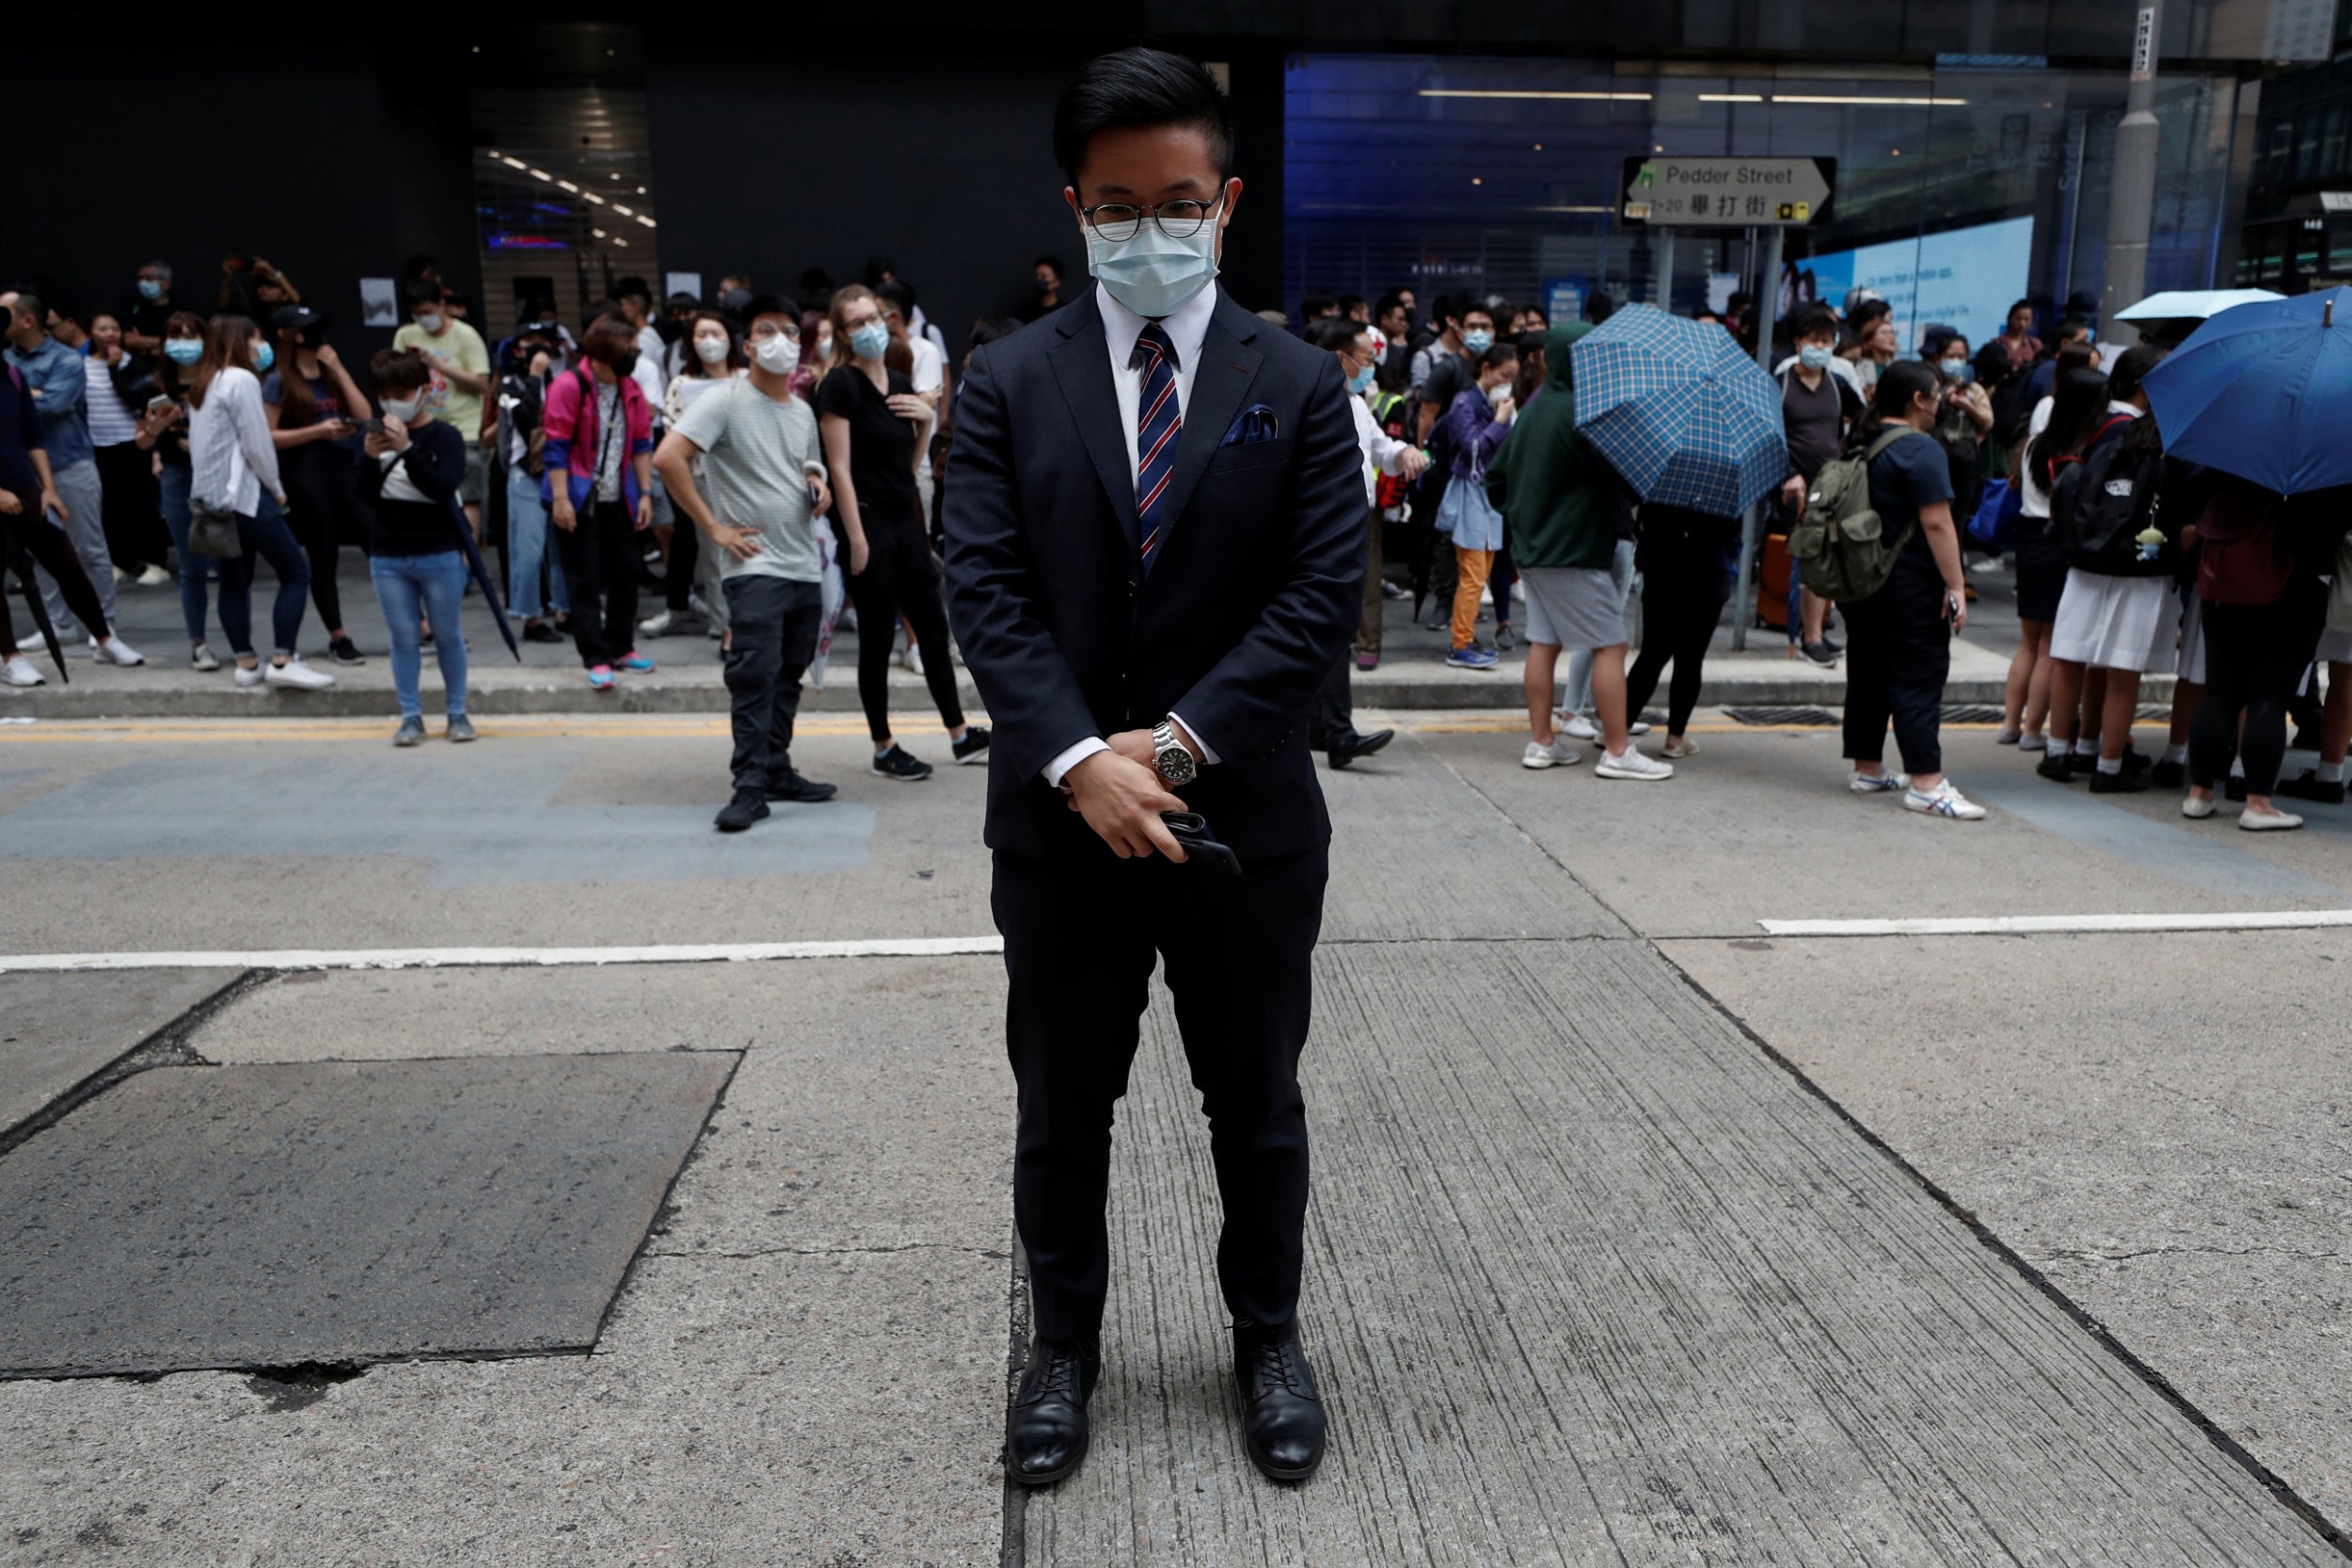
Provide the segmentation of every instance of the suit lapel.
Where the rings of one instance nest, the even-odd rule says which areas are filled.
[[[1049,356],[1070,411],[1109,499],[1118,522],[1126,538],[1131,561],[1141,549],[1133,473],[1129,470],[1125,436],[1120,427],[1119,404],[1109,367],[1106,334],[1091,288],[1079,302],[1052,319],[1064,340]]]
[[[1263,322],[1236,305],[1219,290],[1216,307],[1201,343],[1188,404],[1184,409],[1178,456],[1166,502],[1172,526],[1180,525],[1190,496],[1233,420],[1247,404],[1247,397],[1264,356],[1249,344]]]

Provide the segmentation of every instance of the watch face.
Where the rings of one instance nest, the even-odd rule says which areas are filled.
[[[1196,772],[1195,761],[1188,750],[1177,745],[1158,752],[1155,758],[1158,771],[1170,782],[1181,784],[1191,782]]]

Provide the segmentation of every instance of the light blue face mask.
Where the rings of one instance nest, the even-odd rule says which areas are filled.
[[[166,340],[163,348],[166,356],[176,364],[183,366],[192,366],[199,361],[203,353],[203,345],[200,340],[181,338]]]
[[[1367,366],[1357,371],[1348,378],[1347,387],[1351,395],[1360,395],[1372,388],[1375,383],[1376,367]]]
[[[1203,222],[1194,235],[1182,239],[1169,238],[1153,221],[1142,222],[1135,235],[1122,241],[1104,240],[1089,225],[1084,230],[1090,271],[1115,300],[1140,317],[1166,318],[1194,298],[1217,275],[1216,242],[1218,224],[1213,219]]]
[[[271,369],[275,362],[274,347],[266,341],[262,341],[258,347],[255,357],[257,371],[265,372]]]
[[[1942,368],[1947,379],[1957,382],[1965,382],[1973,379],[1973,367],[1969,361],[1963,358],[1958,359],[1948,359],[1942,360]]]
[[[889,329],[878,323],[871,323],[853,331],[850,336],[851,350],[861,358],[877,359],[882,357],[889,346]]]
[[[1483,355],[1494,345],[1494,335],[1489,329],[1477,329],[1463,332],[1462,341],[1464,349],[1472,355]]]
[[[159,280],[151,278],[139,278],[136,284],[138,293],[145,301],[153,302],[161,299],[163,293],[163,285]]]
[[[1800,360],[1804,368],[1817,371],[1827,369],[1835,357],[1833,349],[1827,346],[1813,344],[1804,344],[1800,347]]]

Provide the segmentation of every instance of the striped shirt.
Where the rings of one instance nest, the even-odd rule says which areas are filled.
[[[92,445],[102,449],[134,442],[136,433],[136,416],[117,393],[109,366],[102,354],[87,355],[86,408]]]
[[[201,407],[191,408],[188,429],[192,466],[191,493],[196,499],[248,517],[258,513],[260,493],[264,484],[273,497],[282,492],[276,451],[261,399],[260,381],[250,371],[231,366],[213,377]]]

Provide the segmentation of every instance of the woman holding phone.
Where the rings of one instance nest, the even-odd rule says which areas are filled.
[[[380,427],[365,436],[358,487],[374,505],[370,538],[371,576],[390,636],[393,683],[402,719],[392,739],[395,747],[414,747],[425,737],[421,707],[421,623],[444,627],[433,645],[445,689],[446,737],[456,743],[476,738],[467,713],[468,659],[464,638],[455,632],[469,569],[462,546],[463,515],[457,499],[466,466],[465,444],[457,430],[435,419],[426,402],[433,371],[418,350],[381,351],[372,362],[372,376],[384,408]]]
[[[289,522],[302,544],[310,568],[312,600],[328,629],[330,657],[338,664],[358,665],[365,661],[344,629],[336,578],[342,536],[366,537],[357,494],[358,422],[370,419],[369,403],[325,337],[326,316],[297,304],[276,311],[277,365],[262,381],[262,394],[289,500]]]
[[[204,354],[204,319],[190,311],[174,311],[167,318],[157,355],[125,388],[125,396],[139,411],[135,443],[155,454],[161,511],[173,546],[183,621],[191,647],[190,667],[199,673],[216,672],[221,666],[205,641],[210,596],[208,580],[218,573],[216,561],[188,549],[192,473],[188,426],[189,398],[195,368]]]

